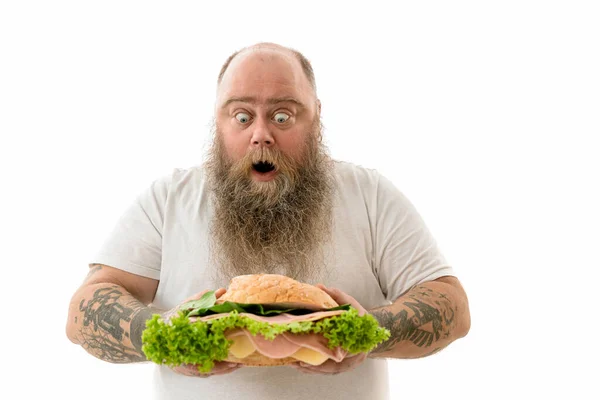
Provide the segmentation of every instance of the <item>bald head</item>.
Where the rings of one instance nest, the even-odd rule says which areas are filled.
[[[299,63],[304,75],[316,96],[316,83],[313,69],[308,59],[303,54],[296,50],[273,43],[268,43],[259,43],[242,49],[230,55],[221,68],[218,78],[218,87],[221,83],[225,74],[233,60],[239,55],[251,51],[258,51],[262,50],[278,52],[290,56]]]
[[[316,94],[312,69],[307,61],[303,63],[302,59],[306,60],[302,55],[298,58],[298,52],[276,44],[262,43],[241,50],[233,54],[223,67],[219,77],[215,108],[216,113],[222,112],[231,102],[238,102],[249,103],[263,106],[272,105],[287,99],[297,104],[301,110],[313,116],[320,114],[321,106]],[[308,66],[310,78],[307,74],[305,66]]]

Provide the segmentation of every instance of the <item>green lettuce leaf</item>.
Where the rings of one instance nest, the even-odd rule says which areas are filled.
[[[303,321],[284,324],[271,324],[239,315],[239,311],[234,310],[224,317],[204,322],[199,320],[191,322],[188,315],[183,311],[166,323],[157,313],[147,322],[142,337],[142,350],[149,361],[174,367],[183,364],[196,364],[200,372],[208,372],[214,367],[214,362],[223,360],[227,357],[229,347],[233,341],[226,340],[225,333],[228,329],[241,328],[247,329],[253,335],[259,334],[271,341],[277,335],[288,331],[295,334],[312,333],[322,333],[328,340],[328,346],[332,348],[339,346],[351,353],[368,352],[390,337],[390,331],[379,326],[377,321],[370,313],[359,317],[357,309],[350,307],[344,314],[315,321]]]

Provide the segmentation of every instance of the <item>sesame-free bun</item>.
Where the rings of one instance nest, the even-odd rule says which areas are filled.
[[[335,307],[339,305],[324,291],[315,286],[297,281],[291,278],[282,275],[272,274],[255,274],[251,275],[242,275],[235,277],[231,280],[226,292],[217,301],[217,305],[226,301],[249,304],[258,304],[267,305],[278,308],[303,308],[313,310],[320,310]]]

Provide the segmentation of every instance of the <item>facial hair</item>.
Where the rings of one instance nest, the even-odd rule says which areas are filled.
[[[216,265],[217,279],[227,281],[236,276],[245,274],[274,273],[282,274],[301,281],[313,283],[322,278],[325,271],[325,247],[331,238],[333,197],[334,191],[333,162],[321,141],[322,127],[320,120],[316,117],[301,151],[302,157],[298,161],[277,149],[264,147],[251,150],[240,161],[231,161],[226,153],[218,125],[213,129],[214,139],[205,164],[209,187],[212,192],[214,215],[210,230],[211,259]],[[251,179],[252,164],[261,161],[270,161],[279,171],[271,181],[257,182]]]

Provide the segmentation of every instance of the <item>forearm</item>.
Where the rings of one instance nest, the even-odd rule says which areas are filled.
[[[390,330],[392,336],[370,353],[370,357],[407,358],[420,358],[436,353],[454,341],[466,335],[470,326],[470,317],[466,295],[460,286],[438,281],[430,281],[417,286],[409,291],[390,305],[369,311],[379,322],[381,326]]]
[[[111,283],[98,283],[83,287],[75,293],[70,303],[67,327],[67,335],[71,341],[82,346],[89,353],[102,360],[114,363],[129,363],[147,361],[142,349],[141,335],[145,327],[146,320],[150,319],[152,314],[160,312],[146,306],[135,298],[122,287]]]

